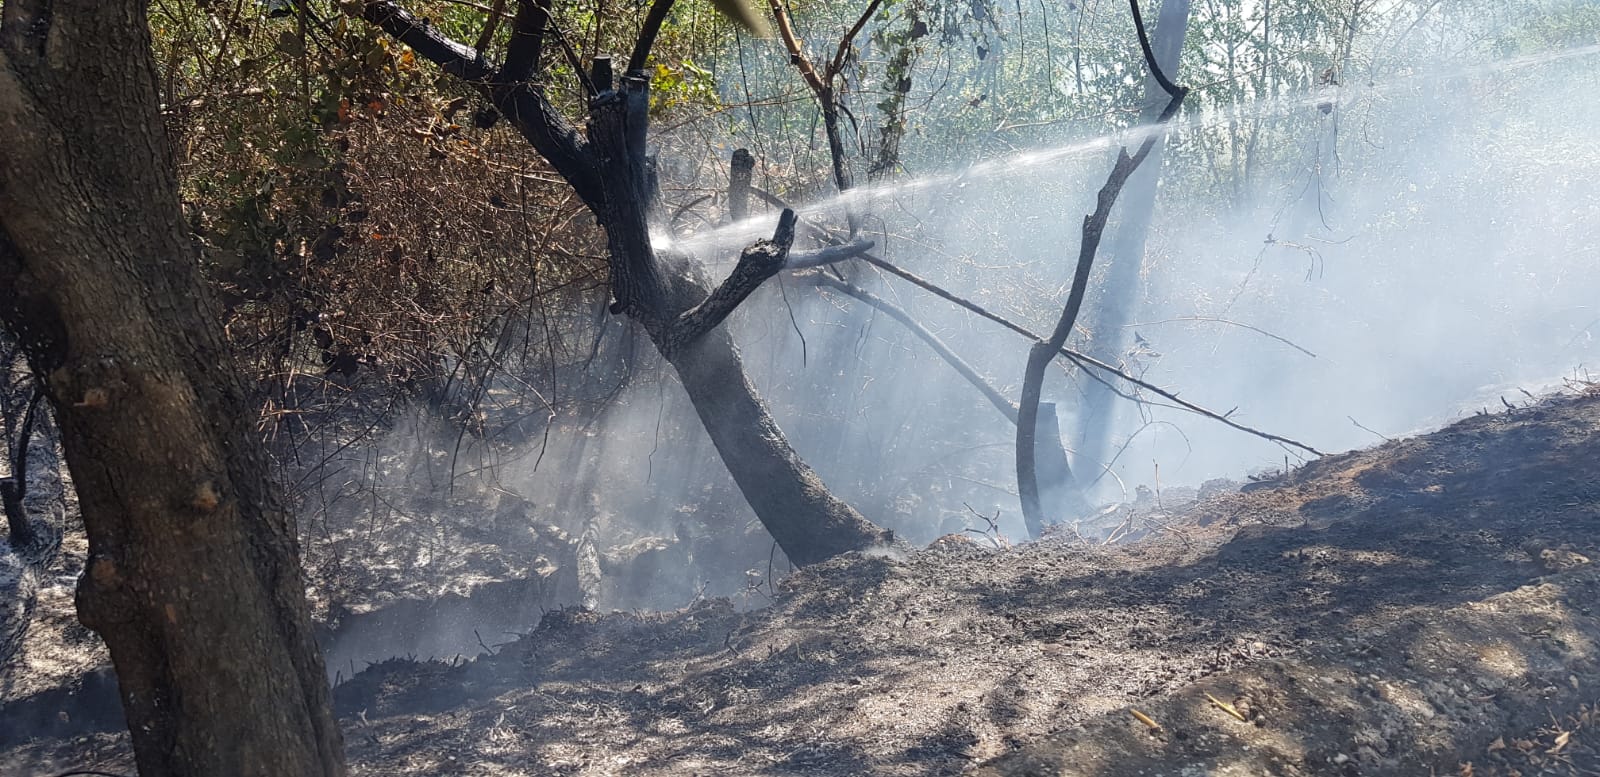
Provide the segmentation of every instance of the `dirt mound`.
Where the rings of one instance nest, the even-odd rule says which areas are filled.
[[[1243,493],[1214,494],[1162,517],[1161,530],[1132,545],[1100,547],[1062,536],[1004,551],[953,541],[907,556],[845,557],[791,575],[767,610],[743,614],[719,599],[667,614],[554,612],[532,633],[491,656],[459,665],[391,661],[364,672],[335,692],[356,774],[929,775],[988,769],[990,774],[1383,774],[1454,773],[1469,759],[1480,774],[1523,769],[1512,757],[1555,745],[1547,723],[1588,718],[1600,631],[1592,612],[1600,536],[1600,399],[1562,398],[1505,414],[1471,418],[1434,434],[1322,460]],[[23,766],[72,752],[64,743],[40,743],[8,756]],[[1582,758],[1584,734],[1575,727],[1556,755]],[[1092,758],[1075,749],[1085,742],[1105,745]],[[1131,706],[1161,727],[1157,732],[1128,713]]]

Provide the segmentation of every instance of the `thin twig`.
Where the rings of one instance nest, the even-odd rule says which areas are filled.
[[[1124,326],[1124,328],[1159,325],[1180,322],[1205,322],[1225,324],[1246,329],[1278,341],[1313,358],[1317,358],[1317,354],[1281,336],[1248,324],[1218,317],[1200,316],[1182,316],[1173,318],[1153,321],[1131,323]]]
[[[1366,426],[1357,421],[1353,416],[1346,416],[1356,427],[1373,434],[1381,438],[1386,441],[1392,442],[1394,439]]]

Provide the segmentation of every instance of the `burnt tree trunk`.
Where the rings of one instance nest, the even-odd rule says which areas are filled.
[[[30,450],[39,404],[43,397],[42,388],[35,384],[22,408],[16,431],[11,430],[9,418],[6,429],[9,447],[9,477],[0,480],[0,508],[4,512],[9,534],[9,543],[18,550],[27,549],[39,540],[39,533],[27,512],[26,499],[29,483]],[[9,413],[13,409],[8,407],[4,410]]]
[[[1097,196],[1095,211],[1084,218],[1078,257],[1068,298],[1054,330],[1047,340],[1036,341],[1029,352],[1019,401],[1016,446],[1018,488],[1024,521],[1031,537],[1039,538],[1047,521],[1062,517],[1045,515],[1041,474],[1048,471],[1050,464],[1039,461],[1036,441],[1041,416],[1054,415],[1054,407],[1042,407],[1041,399],[1045,368],[1061,353],[1081,311],[1095,257],[1111,212],[1127,182],[1153,150],[1159,136],[1151,133],[1131,156],[1125,148],[1120,149],[1112,170]],[[1152,77],[1170,98],[1154,122],[1157,127],[1170,121],[1182,105],[1188,89],[1177,86],[1166,77],[1149,42],[1137,0],[1128,0],[1146,64]],[[1073,483],[1069,470],[1068,483]]]
[[[739,353],[722,322],[762,283],[784,267],[793,238],[793,213],[787,213],[773,241],[762,241],[744,251],[731,275],[713,288],[686,257],[657,251],[650,237],[651,226],[663,224],[654,161],[647,153],[649,82],[645,65],[654,37],[674,0],[655,0],[625,71],[617,78],[609,58],[596,58],[584,86],[591,90],[587,130],[582,136],[550,103],[532,80],[549,8],[523,3],[503,66],[491,69],[480,52],[446,37],[393,2],[371,0],[363,6],[362,17],[411,47],[416,53],[479,88],[578,193],[606,230],[613,313],[627,315],[645,330],[658,350],[675,368],[722,459],[755,514],[792,562],[801,566],[888,540],[888,534],[829,493],[815,473],[799,458],[748,379]]]
[[[884,540],[882,533],[861,518],[855,510],[831,494],[818,476],[794,453],[747,378],[739,353],[726,329],[718,327],[670,359],[719,454],[757,516],[788,515],[788,520],[762,522],[794,564],[807,565]]]
[[[180,210],[175,171],[161,119],[145,2],[138,0],[6,0],[0,20],[0,289],[0,316],[23,344],[55,410],[89,538],[89,558],[77,592],[78,616],[105,639],[115,667],[141,775],[344,775],[341,737],[331,713],[322,661],[312,636],[292,518],[282,509],[250,421],[254,416],[221,335]]]
[[[1092,337],[1087,352],[1104,363],[1121,364],[1130,338],[1125,329],[1137,307],[1148,232],[1153,217],[1161,164],[1162,139],[1157,138],[1147,163],[1131,175],[1122,194],[1121,217],[1108,247],[1103,290],[1089,326]],[[1099,472],[1107,465],[1117,397],[1109,387],[1094,381],[1086,381],[1078,450],[1079,472]],[[1161,71],[1176,79],[1190,13],[1190,0],[1163,0],[1150,45]],[[1170,97],[1153,76],[1147,76],[1142,124],[1155,124]]]

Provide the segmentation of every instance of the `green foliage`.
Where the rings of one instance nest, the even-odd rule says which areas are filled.
[[[713,72],[697,65],[692,59],[684,58],[675,66],[666,64],[657,59],[651,79],[652,113],[658,116],[670,115],[683,111],[698,109],[704,110],[715,109],[720,103]]]

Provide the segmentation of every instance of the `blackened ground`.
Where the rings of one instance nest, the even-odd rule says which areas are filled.
[[[1557,398],[1506,414],[1470,418],[1434,434],[1319,460],[1259,489],[1212,497],[1183,511],[1146,516],[1162,528],[1135,544],[1105,548],[1062,537],[998,552],[973,542],[945,541],[911,556],[844,557],[784,578],[770,608],[742,614],[720,599],[665,614],[559,612],[495,655],[460,665],[391,661],[366,670],[336,691],[354,772],[365,775],[956,775],[987,762],[1002,774],[1177,774],[1191,762],[1063,760],[1059,747],[1077,732],[1144,730],[1128,707],[1168,710],[1200,689],[1231,684],[1257,694],[1226,698],[1249,720],[1228,731],[1228,747],[1270,749],[1282,774],[1410,774],[1424,757],[1437,773],[1520,774],[1581,774],[1595,771],[1593,712],[1578,705],[1599,675],[1594,619],[1571,593],[1589,590],[1600,529],[1600,398]],[[0,773],[21,773],[68,764],[128,768],[112,742],[100,737],[31,743],[0,754]],[[1305,713],[1296,715],[1293,682],[1349,688],[1347,695],[1305,694]],[[1529,722],[1521,712],[1533,703],[1548,705],[1549,723]],[[1565,681],[1552,680],[1550,666],[1572,668]],[[1536,657],[1522,643],[1549,646]],[[1370,728],[1376,740],[1351,741]]]

